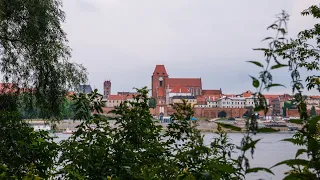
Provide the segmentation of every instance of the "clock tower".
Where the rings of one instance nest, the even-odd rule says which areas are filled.
[[[160,109],[160,114],[163,110],[165,108],[161,106],[165,106],[167,102],[166,101],[166,91],[168,75],[164,66],[165,65],[157,65],[155,69],[151,78],[152,88],[152,98],[153,96],[156,100],[156,103],[159,109]],[[165,112],[162,112],[163,113]]]

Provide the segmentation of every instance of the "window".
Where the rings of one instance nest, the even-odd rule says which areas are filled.
[[[198,91],[198,95],[201,95],[201,89],[199,87]]]
[[[197,95],[197,92],[195,88],[192,90],[194,91],[194,95]]]
[[[162,81],[158,81],[160,82],[160,85],[158,86],[162,87]]]

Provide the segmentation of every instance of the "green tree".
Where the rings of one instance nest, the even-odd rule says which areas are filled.
[[[35,132],[22,119],[21,110],[28,117],[39,116],[54,119],[59,119],[61,110],[61,105],[65,97],[68,90],[78,86],[82,82],[86,80],[86,75],[85,68],[81,65],[76,64],[69,61],[70,55],[70,49],[67,45],[66,33],[62,29],[61,24],[64,20],[65,16],[64,12],[61,10],[62,4],[61,0],[0,0],[0,69],[4,82],[11,82],[15,85],[11,87],[11,91],[17,94],[10,94],[6,93],[0,99],[0,105],[9,104],[0,108],[0,133],[1,139],[0,158],[1,176],[5,179],[25,179],[38,176],[45,179],[49,179],[54,168],[54,162],[58,154],[57,145],[52,139],[46,131]],[[41,114],[34,114],[34,110]],[[22,97],[16,97],[19,93]]]
[[[218,117],[223,118],[225,118],[227,115],[225,111],[221,111],[218,113]]]
[[[168,128],[161,134],[161,126],[157,126],[150,115],[148,101],[148,92],[145,87],[142,89],[137,89],[138,95],[135,97],[135,101],[126,101],[120,104],[112,113],[116,114],[116,123],[119,127],[112,127],[109,122],[106,116],[102,114],[100,94],[96,90],[91,94],[86,95],[80,94],[74,97],[76,108],[76,117],[83,121],[76,132],[68,139],[62,142],[61,147],[61,156],[59,161],[62,168],[58,173],[65,179],[143,179],[147,180],[152,179],[235,179],[244,179],[245,174],[262,170],[270,172],[268,169],[260,168],[249,168],[249,159],[245,157],[246,151],[254,151],[254,146],[259,140],[252,141],[248,136],[237,149],[242,152],[240,157],[234,159],[231,155],[237,146],[230,143],[226,133],[224,133],[220,127],[210,146],[206,146],[200,131],[196,129],[196,122],[190,120],[193,115],[193,107],[185,101],[181,104],[176,104],[172,105],[175,111],[172,116],[173,122],[168,125]],[[93,129],[90,127],[93,123],[97,128]]]
[[[26,87],[31,89],[30,93],[34,94],[36,98],[36,103],[43,113],[42,115],[49,117],[58,117],[60,110],[60,105],[63,101],[66,93],[69,88],[76,87],[83,81],[87,79],[84,66],[69,62],[70,53],[70,49],[66,44],[67,42],[66,35],[61,26],[65,18],[65,14],[61,9],[62,4],[61,0],[36,0],[32,1],[26,0],[1,0],[0,3],[0,61],[1,73],[4,74],[4,81],[8,81],[16,83],[24,92]]]
[[[0,152],[0,166],[5,168],[0,170],[3,175],[3,179],[9,179],[14,177],[20,179],[28,174],[28,172],[33,172],[34,175],[38,175],[41,177],[46,178],[50,177],[51,170],[54,168],[55,158],[58,154],[57,150],[58,146],[49,135],[48,132],[43,131],[39,132],[34,132],[32,128],[22,120],[20,112],[18,111],[17,102],[18,99],[16,94],[2,94],[0,97],[0,102],[7,102],[6,106],[0,107],[0,139],[1,143]]]
[[[310,113],[310,117],[314,117],[317,116],[315,106],[312,106]]]
[[[254,87],[258,88],[258,100],[256,104],[259,110],[263,108],[266,112],[268,107],[262,103],[264,98],[261,93],[263,89],[269,90],[270,88],[283,85],[274,83],[271,73],[272,70],[282,68],[288,68],[289,70],[292,81],[292,93],[301,118],[290,122],[301,124],[303,127],[291,138],[285,139],[282,141],[287,141],[299,146],[300,148],[293,159],[289,159],[278,163],[273,167],[281,165],[286,165],[290,167],[290,171],[286,173],[285,179],[320,179],[320,130],[319,123],[320,117],[317,116],[310,118],[307,111],[307,106],[305,102],[306,97],[302,93],[305,88],[302,82],[306,82],[306,89],[309,90],[316,88],[319,92],[320,86],[319,76],[315,75],[310,75],[304,80],[301,79],[300,71],[304,69],[312,72],[319,71],[318,62],[320,58],[319,49],[320,39],[319,41],[320,29],[320,24],[315,24],[313,28],[301,31],[296,38],[286,39],[287,30],[287,26],[286,26],[289,16],[286,12],[282,12],[279,16],[277,21],[267,29],[275,30],[277,36],[273,37],[268,37],[264,39],[269,41],[269,48],[260,48],[255,50],[263,51],[266,58],[266,65],[260,62],[250,61],[252,63],[262,68],[259,78],[252,77]],[[302,12],[303,16],[311,15],[313,18],[320,19],[320,7],[314,5]],[[299,158],[303,154],[308,155],[307,159]],[[316,47],[311,43],[317,43]]]
[[[149,107],[151,108],[155,108],[156,106],[156,99],[152,97],[152,98],[149,99]]]
[[[61,118],[66,119],[74,119],[74,102],[68,98],[65,98],[61,106],[62,106],[61,109]]]

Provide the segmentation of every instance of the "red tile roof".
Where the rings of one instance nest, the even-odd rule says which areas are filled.
[[[202,90],[202,95],[221,95],[222,93],[222,91],[220,90]]]
[[[224,96],[229,97],[236,97],[238,95],[234,94],[224,94]]]
[[[249,90],[245,92],[241,95],[244,97],[250,97],[252,94],[253,93]]]
[[[0,94],[9,93],[11,93],[18,92],[18,88],[17,85],[16,85],[12,83],[0,83]],[[22,90],[24,89],[20,89],[20,91]]]
[[[265,99],[274,99],[279,97],[281,95],[272,95],[264,94]]]
[[[108,98],[108,100],[123,100],[124,101],[129,99],[133,99],[133,96],[135,95],[109,95]]]
[[[153,73],[153,75],[157,75],[168,76],[168,74],[167,73],[164,65],[156,65],[155,69]]]
[[[11,83],[0,83],[0,94],[5,93],[16,93],[27,92],[31,92],[37,90],[34,88],[19,88],[17,84]]]
[[[173,88],[180,84],[181,85],[185,87],[200,87],[202,86],[201,79],[202,78],[168,78],[167,81],[168,86],[169,84],[169,88]]]
[[[221,98],[221,95],[200,95],[202,96],[197,96],[197,99],[200,101],[215,101]]]
[[[320,99],[320,96],[309,96],[310,99]]]
[[[172,89],[170,93],[190,93],[188,89],[179,84],[177,86]]]

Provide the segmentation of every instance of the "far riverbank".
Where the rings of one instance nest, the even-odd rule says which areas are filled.
[[[51,127],[54,127],[56,132],[62,132],[68,129],[74,131],[79,124],[80,126],[81,121],[65,120],[63,120],[59,122],[49,123]],[[216,122],[212,121],[198,120],[197,123],[197,129],[201,131],[202,132],[217,132],[217,129],[218,125]],[[288,127],[274,127],[272,128],[280,132],[288,132]],[[244,131],[245,129],[245,125],[239,121],[240,123],[237,124],[227,123],[240,128]],[[29,121],[30,124],[39,124],[37,125],[45,124],[45,121],[41,120],[36,120],[38,121]],[[164,131],[167,129],[168,123],[164,123],[156,122],[156,125],[161,125]],[[115,125],[115,120],[110,120],[110,126],[113,128],[117,127],[116,123]],[[240,132],[229,129],[223,128],[224,131],[229,133],[238,132]],[[287,122],[288,126],[292,126],[292,124],[288,123]]]

